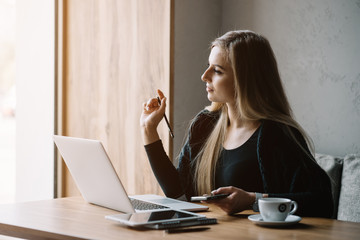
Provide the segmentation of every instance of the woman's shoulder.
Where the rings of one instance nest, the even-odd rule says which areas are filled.
[[[191,126],[191,128],[200,128],[207,127],[215,125],[215,124],[219,118],[220,114],[220,112],[218,111],[210,111],[206,109],[204,109],[197,114],[192,121]]]
[[[215,121],[219,118],[220,114],[220,111],[210,111],[206,109],[201,110],[199,113],[198,113],[194,119],[196,120],[205,121],[210,120],[208,121],[215,120]]]
[[[196,143],[204,141],[211,132],[213,129],[216,123],[219,118],[220,114],[218,111],[210,111],[205,109],[201,111],[195,116],[191,122],[189,130],[189,137],[191,142],[196,142]]]
[[[303,137],[300,131],[296,128],[286,124],[271,120],[263,120],[263,132],[267,133],[265,134],[267,135],[271,135],[272,137],[276,136],[280,138],[292,138],[293,136],[297,138],[303,138]]]
[[[309,150],[308,149],[307,143],[304,136],[299,129],[289,125],[282,123],[270,120],[264,120],[262,126],[261,139],[262,145],[268,145],[272,148],[279,146],[282,148],[287,148],[290,150],[299,149],[299,143],[302,148]]]

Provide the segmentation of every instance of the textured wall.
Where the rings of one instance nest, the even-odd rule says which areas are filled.
[[[262,34],[268,38],[277,57],[280,72],[291,104],[296,118],[307,131],[315,144],[316,152],[340,155],[360,152],[360,45],[360,0],[354,0],[339,1],[335,0],[304,0],[300,1],[292,0],[223,0],[222,28],[223,32],[234,29],[250,29]]]

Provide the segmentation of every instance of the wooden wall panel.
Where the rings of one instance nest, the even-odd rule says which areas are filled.
[[[171,46],[170,32],[171,0],[78,0],[74,1],[64,0],[63,5],[64,30],[63,39],[63,117],[62,130],[64,135],[101,140],[110,157],[115,168],[129,194],[142,194],[149,193],[162,194],[148,162],[141,139],[139,125],[139,120],[142,108],[142,103],[150,97],[155,96],[157,88],[163,89],[168,98],[168,106],[171,106],[171,93],[170,88],[172,79],[170,70]],[[63,170],[62,196],[68,196],[79,195],[68,171]],[[162,122],[159,127],[159,131],[165,147],[171,157],[170,140],[166,125]],[[171,116],[170,112],[166,113]]]

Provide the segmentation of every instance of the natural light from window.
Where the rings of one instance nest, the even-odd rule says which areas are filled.
[[[15,73],[15,45],[16,37],[15,24],[16,19],[15,0],[0,0],[0,111],[1,109],[0,116],[0,203],[11,203],[15,201],[15,139],[16,131],[15,120],[16,110],[15,112],[16,104]]]

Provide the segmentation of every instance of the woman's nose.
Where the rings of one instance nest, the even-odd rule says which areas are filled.
[[[203,74],[202,73],[201,80],[204,82],[210,82],[211,81],[208,73],[209,69],[208,67]]]

